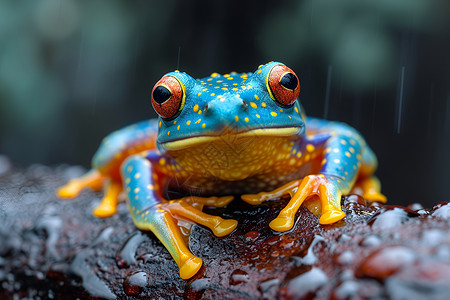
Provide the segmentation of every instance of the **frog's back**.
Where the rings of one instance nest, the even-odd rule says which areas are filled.
[[[151,150],[156,148],[156,140],[158,129],[158,119],[149,119],[151,120],[142,121],[125,127],[110,134],[104,138],[99,148],[92,159],[92,167],[104,175],[107,175],[117,180],[120,180],[120,166],[125,159],[130,156],[144,151]]]

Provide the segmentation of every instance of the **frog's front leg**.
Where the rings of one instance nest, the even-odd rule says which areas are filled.
[[[165,174],[156,170],[159,166],[160,156],[156,151],[151,151],[147,156],[135,155],[127,159],[122,166],[121,170],[123,181],[128,197],[128,204],[134,223],[139,229],[152,231],[168,250],[179,267],[180,276],[185,280],[195,275],[202,265],[202,260],[191,253],[186,245],[177,222],[177,218],[183,218],[210,228],[216,236],[224,236],[232,232],[237,225],[237,221],[233,220],[225,220],[219,217],[206,214],[192,206],[183,200],[168,201],[163,198],[161,194],[162,188],[161,184],[166,181]],[[219,198],[219,202],[229,201],[229,197],[225,199]],[[200,204],[208,203],[208,199],[203,199],[205,202]]]
[[[242,199],[247,202],[253,204],[257,204],[272,197],[279,197],[285,194],[291,194],[291,199],[287,205],[270,224],[271,228],[277,231],[286,231],[292,228],[295,219],[295,215],[299,208],[305,200],[312,196],[318,196],[321,204],[321,216],[319,220],[319,224],[331,224],[345,217],[345,213],[341,209],[340,203],[342,195],[348,193],[353,185],[358,174],[362,158],[361,153],[361,146],[356,134],[341,133],[324,139],[324,134],[310,135],[306,140],[306,145],[304,151],[309,154],[302,157],[310,156],[310,154],[315,153],[317,157],[322,158],[320,169],[318,173],[309,175],[300,180],[296,180],[289,183],[272,192],[252,195],[243,195]],[[302,160],[307,158],[298,158],[301,166]]]

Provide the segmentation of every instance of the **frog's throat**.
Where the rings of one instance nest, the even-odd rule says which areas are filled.
[[[244,137],[267,136],[272,136],[276,137],[283,136],[291,136],[298,135],[303,127],[281,127],[277,128],[260,128],[238,133],[231,134],[239,138]],[[199,144],[216,141],[222,139],[223,134],[215,136],[196,136],[168,142],[164,143],[163,146],[166,150],[178,150],[194,146]]]

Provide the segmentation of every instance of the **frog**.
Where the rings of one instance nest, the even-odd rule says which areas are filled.
[[[376,156],[359,132],[347,124],[307,116],[300,102],[300,82],[296,73],[282,62],[270,62],[258,67],[255,72],[222,74],[214,73],[208,77],[197,79],[177,70],[167,73],[155,85],[150,94],[151,104],[159,117],[129,125],[106,136],[92,159],[92,168],[85,175],[71,180],[56,191],[60,198],[75,198],[85,187],[104,192],[102,200],[93,212],[94,216],[105,218],[116,214],[120,197],[124,195],[134,224],[138,229],[153,232],[169,252],[177,265],[181,279],[189,279],[199,271],[203,263],[201,258],[192,254],[188,247],[184,223],[195,224],[209,228],[217,238],[229,235],[239,225],[236,220],[223,218],[203,212],[204,207],[225,207],[237,196],[251,205],[259,205],[265,201],[290,196],[289,201],[268,226],[277,233],[292,230],[299,206],[312,203],[320,225],[334,224],[346,217],[341,207],[341,197],[352,193],[359,194],[367,200],[385,203],[387,198],[381,193],[380,181],[374,174],[378,164]]]

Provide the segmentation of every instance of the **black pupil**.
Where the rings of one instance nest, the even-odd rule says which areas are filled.
[[[282,86],[290,90],[295,90],[295,89],[298,85],[298,81],[296,77],[293,73],[287,73],[281,78],[280,83]]]
[[[171,96],[172,95],[171,93],[166,87],[162,86],[159,86],[155,88],[153,92],[153,100],[159,104],[161,104],[168,100]]]

